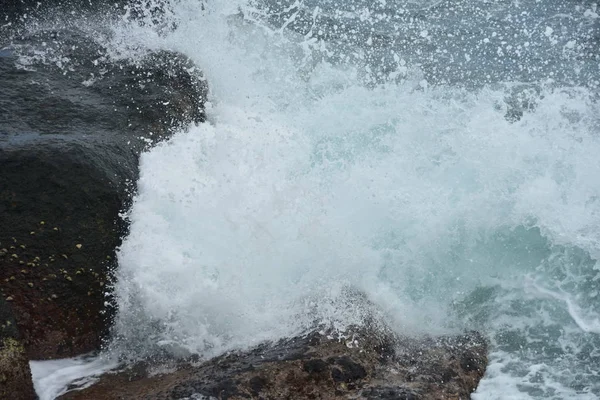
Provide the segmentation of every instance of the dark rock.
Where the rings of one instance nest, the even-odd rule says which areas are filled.
[[[308,360],[303,363],[303,370],[308,373],[311,374],[316,374],[321,373],[327,370],[328,367],[328,363],[320,359],[310,359],[312,360]]]
[[[404,388],[400,387],[373,387],[367,389],[362,392],[362,396],[366,399],[371,400],[419,400],[421,397],[415,392],[409,389]]]
[[[349,357],[345,356],[335,359],[334,363],[340,367],[336,367],[332,368],[331,376],[334,382],[344,382],[349,383],[361,379],[365,378],[367,375],[365,368],[361,365],[357,363],[352,361]]]
[[[206,84],[190,62],[181,55],[170,52],[149,53],[135,61],[111,61],[104,48],[82,32],[54,31],[14,39],[9,54],[0,58],[0,211],[0,287],[2,297],[11,297],[17,324],[30,360],[69,357],[99,348],[103,335],[107,332],[113,310],[106,295],[114,265],[115,251],[127,227],[118,214],[128,207],[132,195],[131,184],[137,180],[139,154],[144,149],[190,123],[204,121],[203,103],[207,94]],[[44,63],[30,57],[45,51]],[[30,56],[24,65],[22,54]]]
[[[16,324],[10,306],[6,300],[0,296],[0,399],[28,400],[36,399],[35,391],[33,387],[30,368],[28,359],[26,355],[25,349],[20,340]]]
[[[249,387],[253,396],[258,396],[263,389],[264,389],[267,384],[268,381],[264,378],[260,376],[255,376],[249,380]]]
[[[462,356],[460,360],[460,365],[463,370],[467,372],[475,371],[479,369],[481,367],[480,366],[478,362],[477,354],[473,354],[470,350],[466,350]]]
[[[483,338],[475,333],[454,337],[438,337],[416,338],[398,337],[388,332],[363,330],[350,336],[352,340],[317,333],[262,345],[250,351],[227,354],[194,366],[181,362],[174,372],[158,375],[151,373],[157,368],[146,364],[147,374],[132,374],[132,369],[105,375],[94,385],[87,389],[67,393],[60,399],[106,399],[121,398],[176,399],[197,395],[221,399],[374,399],[467,399],[475,389],[485,370],[487,345]],[[469,365],[477,366],[467,371],[461,367],[461,358],[469,352]],[[390,351],[390,342],[394,350]],[[336,373],[327,373],[330,369]]]

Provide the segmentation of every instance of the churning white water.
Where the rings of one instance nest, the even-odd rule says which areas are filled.
[[[472,0],[451,5],[416,2],[353,2],[346,5],[328,1],[218,4],[183,1],[174,3],[165,17],[178,27],[158,34],[152,28],[118,24],[112,44],[120,56],[140,47],[180,50],[201,67],[212,89],[208,123],[191,127],[143,155],[137,195],[128,216],[132,227],[120,250],[118,279],[114,287],[119,308],[110,351],[131,359],[165,350],[211,357],[228,350],[296,334],[321,322],[341,328],[359,322],[372,310],[349,293],[358,290],[368,298],[382,318],[398,332],[416,335],[478,329],[491,338],[491,363],[474,399],[515,398],[594,399],[600,396],[600,166],[600,117],[597,101],[598,60],[588,55],[590,35],[598,16],[594,5],[548,3],[543,14],[535,2],[488,4]],[[460,7],[485,11],[469,32]],[[509,36],[511,23],[529,23]],[[376,44],[390,39],[398,46]],[[531,14],[536,21],[518,19]],[[293,28],[304,17],[305,25]]]

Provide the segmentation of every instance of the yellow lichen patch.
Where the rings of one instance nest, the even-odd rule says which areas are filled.
[[[66,276],[65,279],[69,280],[67,281],[72,281],[73,280],[70,276]]]
[[[23,363],[23,360],[25,360],[25,351],[23,346],[16,340],[12,338],[5,338],[0,349],[0,371],[10,371],[16,365]]]
[[[34,287],[34,284],[31,282],[29,282],[28,285],[31,289],[32,288]]]
[[[40,221],[40,225],[45,225],[45,221]]]

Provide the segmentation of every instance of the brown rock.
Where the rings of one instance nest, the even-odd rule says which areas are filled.
[[[61,399],[180,399],[197,395],[219,399],[412,399],[417,400],[468,399],[483,375],[487,361],[486,355],[487,347],[485,340],[476,332],[454,337],[409,338],[364,331],[349,338],[333,338],[315,332],[309,335],[262,345],[248,352],[238,352],[222,356],[200,364],[166,363],[159,365],[139,364],[122,372],[105,375],[90,388],[65,394]]]
[[[0,298],[0,399],[23,400],[32,400],[37,398],[33,386],[29,362],[24,348],[19,338],[17,327],[11,311],[10,305],[5,302],[3,298]]]

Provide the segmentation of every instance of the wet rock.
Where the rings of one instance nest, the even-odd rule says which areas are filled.
[[[105,375],[91,388],[67,393],[60,399],[115,399],[120,398],[175,399],[197,396],[220,399],[384,399],[467,399],[475,389],[485,370],[487,345],[484,339],[474,332],[458,336],[418,338],[399,337],[387,332],[362,330],[342,337],[316,332],[307,335],[265,344],[247,352],[234,352],[202,363],[162,366],[170,372],[156,374],[158,366],[140,365],[120,372]]]
[[[195,66],[181,55],[171,52],[144,53],[134,60],[111,60],[105,49],[86,33],[74,31],[43,31],[27,37],[16,37],[0,57],[0,157],[0,261],[0,288],[3,298],[10,298],[17,324],[30,360],[68,357],[97,349],[108,328],[113,311],[106,293],[115,259],[115,250],[128,227],[118,214],[126,209],[131,199],[131,185],[137,180],[139,155],[142,150],[191,123],[203,121],[207,86]]]
[[[31,378],[31,373],[28,359],[26,355],[24,347],[20,340],[16,324],[10,306],[3,297],[0,297],[0,399],[28,400],[36,399],[36,397]]]
[[[349,383],[365,378],[367,375],[365,368],[360,364],[355,362],[347,356],[335,358],[329,360],[329,362],[335,365],[331,370],[331,377],[333,381],[338,383],[342,382]]]

